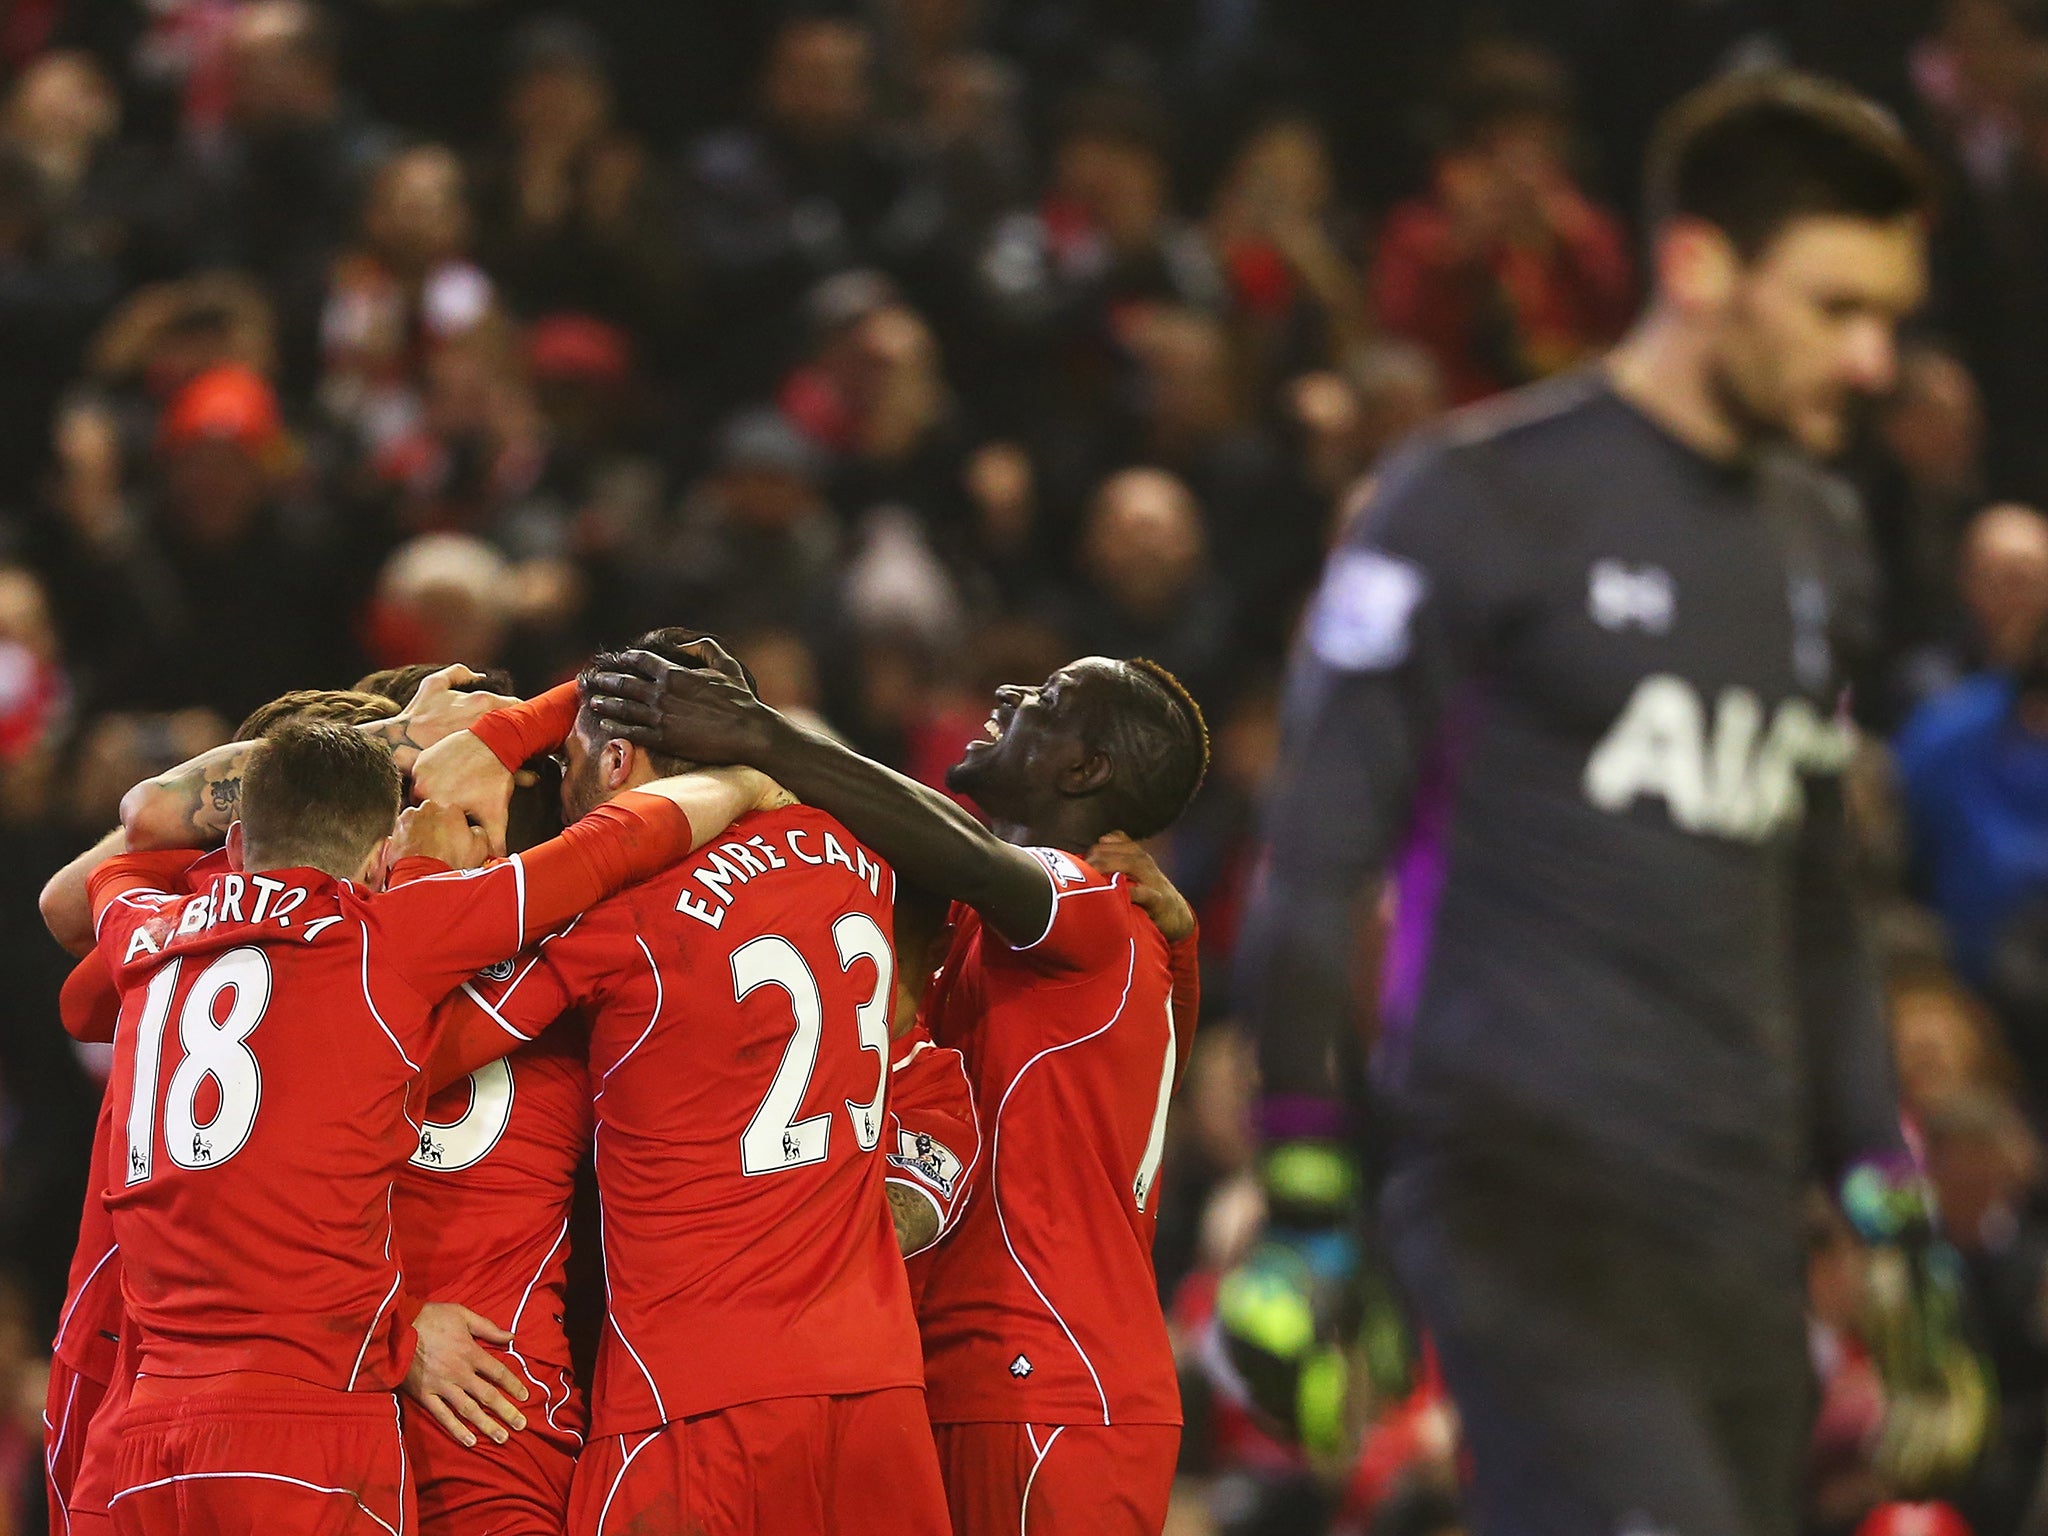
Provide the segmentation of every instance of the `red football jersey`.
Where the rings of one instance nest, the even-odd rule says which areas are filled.
[[[925,998],[922,1018],[937,1042],[961,1049],[973,1084],[986,1148],[986,1187],[933,1254],[919,1313],[925,1348],[928,1399],[933,1422],[1177,1424],[1182,1420],[1174,1364],[1157,1293],[1151,1258],[1168,1103],[1193,1021],[1175,1027],[1168,947],[1152,922],[1133,906],[1120,876],[1106,877],[1066,852],[1033,848],[1055,889],[1048,929],[1032,943],[1013,946],[956,903],[951,947]]]
[[[113,1379],[125,1321],[120,1260],[106,1198],[116,1105],[111,1080],[105,1085],[90,1160],[88,1184],[63,1307],[52,1352],[72,1369],[105,1385]],[[118,1015],[120,996],[105,960],[96,952],[82,958],[83,977],[96,983],[77,993],[69,981],[64,992],[67,1008],[77,994],[96,1019],[65,1019],[65,1028],[74,1038],[112,1041],[111,1020]],[[184,891],[230,868],[224,850],[193,860],[179,881]],[[103,1009],[107,1023],[97,1022]],[[173,863],[194,856],[181,854]]]
[[[525,1406],[531,1430],[543,1423],[566,1443],[579,1443],[588,1419],[583,1400],[574,1388],[563,1316],[570,1214],[577,1167],[590,1145],[591,1115],[584,1030],[568,1022],[442,1089],[429,1098],[416,1147],[397,1184],[394,1213],[408,1292],[421,1301],[455,1302],[514,1333],[506,1354],[534,1392]],[[458,991],[443,1010],[475,1005]]]
[[[260,1369],[343,1390],[389,1390],[401,1378],[411,1352],[410,1326],[397,1314],[401,1278],[392,1220],[393,1182],[419,1144],[432,1006],[463,979],[526,942],[527,873],[518,858],[466,876],[441,875],[375,894],[311,869],[219,874],[186,898],[155,856],[110,860],[91,879],[98,944],[124,994],[110,1091],[117,1106],[108,1193],[144,1373],[174,1377]]]
[[[503,983],[472,986],[512,1029],[532,1035],[569,1008],[588,1012],[607,1314],[595,1371],[592,1434],[614,1436],[755,1400],[860,1393],[922,1383],[916,1327],[883,1191],[894,874],[822,811],[797,806],[749,816],[670,870],[599,905],[544,944]]]
[[[87,1190],[64,1303],[52,1347],[53,1354],[74,1371],[104,1385],[112,1379],[119,1347],[123,1317],[120,1259],[105,1196],[115,1104],[111,1081],[104,1093],[96,1127]]]

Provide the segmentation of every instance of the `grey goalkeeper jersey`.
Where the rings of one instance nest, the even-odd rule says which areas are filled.
[[[1331,557],[1291,664],[1280,780],[1269,814],[1267,863],[1248,919],[1242,963],[1275,1133],[1301,1098],[1334,1094],[1331,1041],[1350,1024],[1356,903],[1382,870],[1396,877],[1399,911],[1385,964],[1375,1081],[1404,1154],[1478,1159],[1690,1227],[1781,1223],[1808,1168],[1897,1147],[1896,1104],[1874,970],[1855,908],[1840,776],[1854,745],[1842,711],[1845,664],[1863,641],[1872,598],[1856,508],[1841,484],[1788,450],[1724,465],[1686,448],[1590,372],[1535,387],[1455,417],[1400,452]]]

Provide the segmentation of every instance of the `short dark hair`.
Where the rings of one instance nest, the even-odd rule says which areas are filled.
[[[1166,829],[1184,812],[1206,776],[1210,753],[1209,733],[1201,709],[1179,680],[1166,668],[1149,659],[1137,658],[1120,663],[1113,674],[1117,680],[1099,696],[1086,732],[1091,744],[1107,752],[1116,769],[1107,794],[1115,828],[1136,839],[1148,838]]]
[[[1474,50],[1450,82],[1443,117],[1443,147],[1452,151],[1480,147],[1491,133],[1515,124],[1536,121],[1568,133],[1573,123],[1574,100],[1570,76],[1563,64],[1545,50],[1522,44],[1494,43]]]
[[[400,708],[409,705],[423,679],[445,668],[446,663],[415,663],[376,670],[358,680],[354,686],[356,690],[382,695],[398,702]],[[481,671],[478,682],[456,685],[456,691],[486,691],[507,694],[515,692],[511,673],[501,667]]]
[[[673,664],[685,667],[695,667],[700,664],[687,648],[700,641],[711,640],[729,650],[715,633],[679,626],[666,626],[643,633],[626,649],[648,651]],[[609,651],[596,654],[578,678],[586,704],[597,673],[608,671],[631,671],[624,651]],[[685,772],[696,764],[643,748],[650,763],[664,776]],[[742,662],[738,662],[747,691],[759,695],[754,673]]]
[[[314,867],[338,878],[349,878],[394,826],[403,804],[402,778],[387,746],[354,728],[330,723],[288,721],[271,732],[254,750],[243,780],[241,803],[245,859],[251,868]]]
[[[265,738],[286,721],[329,722],[353,726],[389,718],[399,713],[401,706],[379,690],[345,690],[305,689],[289,691],[257,707],[237,728],[232,739],[240,743]]]
[[[1879,106],[1843,86],[1802,72],[1773,70],[1731,76],[1704,86],[1680,100],[1658,125],[1650,147],[1644,205],[1652,227],[1682,216],[1702,219],[1722,229],[1746,260],[1761,254],[1791,222],[1805,217],[1842,216],[1888,223],[1928,208],[1931,183],[1926,165],[1895,119]]]
[[[1056,141],[1092,140],[1142,152],[1165,164],[1170,160],[1175,138],[1172,118],[1154,97],[1132,87],[1095,85],[1078,90],[1061,104],[1056,117]]]

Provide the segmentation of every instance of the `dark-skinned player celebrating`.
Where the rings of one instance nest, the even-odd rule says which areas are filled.
[[[1176,896],[1161,902],[1158,926],[1137,903],[1163,895],[1150,877],[1141,893],[1087,857],[1109,833],[1151,836],[1175,821],[1200,783],[1208,753],[1201,713],[1172,676],[1151,663],[1088,658],[1056,671],[1042,686],[1000,688],[986,732],[946,777],[990,816],[993,831],[951,800],[779,715],[715,670],[691,670],[636,651],[636,674],[603,673],[594,680],[590,707],[610,731],[691,762],[757,765],[806,803],[830,812],[916,886],[953,898],[951,945],[923,1005],[931,1035],[965,1055],[986,1142],[987,1182],[934,1255],[920,1307],[929,1403],[955,1532],[1156,1536],[1164,1522],[1179,1439],[1180,1401],[1151,1261],[1167,1109],[1195,1024],[1194,922]]]

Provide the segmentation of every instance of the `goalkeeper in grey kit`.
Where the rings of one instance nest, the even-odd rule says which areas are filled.
[[[1842,88],[1782,72],[1718,82],[1678,104],[1652,147],[1649,198],[1654,295],[1636,328],[1600,366],[1455,415],[1398,454],[1331,557],[1292,665],[1265,869],[1246,925],[1244,993],[1259,1030],[1270,1188],[1284,1219],[1346,1185],[1351,1151],[1341,1074],[1358,906],[1384,872],[1397,882],[1371,1097],[1387,1170],[1379,1213],[1395,1267],[1436,1346],[1471,1452],[1474,1530],[1565,1535],[1787,1536],[1796,1529],[1811,1391],[1803,1319],[1801,1194],[1814,1177],[1844,1191],[1849,1217],[1875,1241],[1909,1238],[1925,1213],[1901,1137],[1874,960],[1856,907],[1841,777],[1854,745],[1842,703],[1874,599],[1854,499],[1816,463],[1841,449],[1854,403],[1891,385],[1896,325],[1924,296],[1925,173],[1894,123]]]

